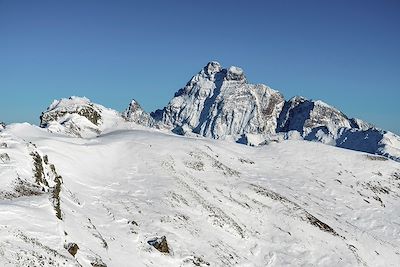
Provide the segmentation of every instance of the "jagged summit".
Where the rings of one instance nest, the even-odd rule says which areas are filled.
[[[284,103],[284,98],[280,93],[264,85],[254,85],[247,82],[243,70],[237,67],[231,67],[227,69],[222,68],[220,64],[216,62],[210,62],[196,75],[188,82],[186,86],[178,91],[175,96],[164,109],[152,113],[153,118],[171,127],[187,129],[202,136],[220,139],[231,138],[235,140],[239,139],[242,134],[249,133],[257,133],[262,134],[274,132],[276,127],[276,120]]]
[[[153,118],[141,108],[140,104],[134,99],[133,98],[127,109],[122,113],[122,117],[126,120],[132,122],[134,122],[141,125],[150,127],[154,126],[155,122]]]
[[[222,69],[222,67],[220,63],[216,61],[211,61],[203,68],[204,74],[211,76],[221,71]]]
[[[219,62],[215,61],[211,61],[198,73],[204,77],[209,77],[211,81],[212,79],[216,78],[217,74],[219,77],[217,78],[234,81],[239,81],[246,82],[246,79],[244,73],[242,69],[236,66],[232,66],[227,69],[223,68]]]

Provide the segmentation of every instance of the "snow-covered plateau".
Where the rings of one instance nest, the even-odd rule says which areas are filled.
[[[149,114],[145,112],[134,99],[122,113],[91,102],[88,98],[74,97],[54,101],[40,117],[40,126],[23,123],[0,125],[0,266],[83,266],[87,267],[168,266],[400,266],[400,137],[357,119],[350,119],[340,111],[323,102],[297,97],[287,100],[277,91],[266,86],[249,84],[242,69],[234,66],[224,70],[218,62],[210,62],[179,91],[165,108]]]

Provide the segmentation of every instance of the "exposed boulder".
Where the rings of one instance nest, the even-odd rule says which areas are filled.
[[[69,243],[64,246],[67,251],[73,256],[74,256],[74,258],[77,253],[79,249],[79,246],[75,243]]]
[[[159,251],[163,253],[169,254],[167,253],[171,252],[169,251],[169,247],[165,236],[163,236],[159,238],[154,238],[147,241],[147,243],[155,248]]]

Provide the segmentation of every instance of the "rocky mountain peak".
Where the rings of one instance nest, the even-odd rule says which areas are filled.
[[[122,117],[127,121],[133,122],[144,126],[148,126],[149,127],[154,126],[155,122],[153,118],[147,113],[145,112],[137,101],[133,99],[126,110],[122,113]]]
[[[212,61],[208,63],[207,64],[203,69],[203,73],[209,76],[210,76],[214,75],[222,70],[222,68],[219,62],[213,61]]]
[[[231,81],[239,81],[246,82],[246,78],[242,69],[238,67],[234,66],[231,66],[228,70],[226,76],[226,80]]]
[[[187,129],[192,132],[203,136],[221,139],[229,138],[238,139],[242,135],[246,133],[271,133],[275,131],[276,125],[276,119],[284,103],[284,98],[280,93],[264,85],[254,85],[247,82],[243,70],[238,67],[222,68],[220,64],[216,62],[210,62],[181,89],[176,93],[174,97],[164,109],[152,113],[153,118],[171,127],[177,127]]]

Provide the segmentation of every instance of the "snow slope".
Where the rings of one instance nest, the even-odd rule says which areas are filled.
[[[105,133],[96,138],[76,138],[50,133],[44,129],[26,124],[13,124],[1,132],[1,141],[11,145],[1,149],[1,153],[9,153],[10,162],[0,166],[0,181],[6,180],[8,171],[24,174],[24,179],[34,181],[33,160],[26,149],[30,142],[36,145],[36,151],[51,164],[62,178],[60,197],[61,215],[58,219],[50,191],[39,195],[0,199],[0,266],[321,266],[400,266],[400,164],[382,157],[310,142],[289,140],[258,147],[253,147],[209,139],[184,137],[149,129],[128,129]],[[161,253],[150,245],[163,236],[167,238],[169,253]],[[74,258],[64,247],[75,242],[80,248]],[[50,172],[43,159],[44,173]]]

